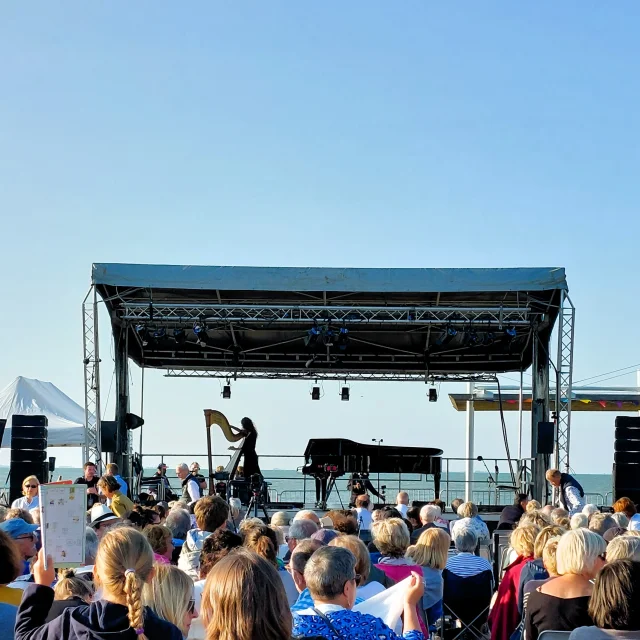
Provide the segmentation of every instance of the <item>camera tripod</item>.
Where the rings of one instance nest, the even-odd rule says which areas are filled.
[[[260,508],[264,514],[267,525],[270,519],[267,510],[265,497],[267,493],[267,489],[268,483],[263,480],[259,486],[251,486],[252,496],[247,507],[243,520],[250,518],[248,517],[258,518],[258,509]]]

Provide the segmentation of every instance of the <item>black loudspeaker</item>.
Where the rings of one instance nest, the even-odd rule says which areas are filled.
[[[613,486],[614,500],[624,497],[629,497],[635,504],[640,504],[640,417],[617,416],[615,422],[614,458],[613,473]]]
[[[22,484],[25,478],[31,475],[35,475],[41,484],[49,481],[48,472],[47,450],[48,420],[46,416],[35,416],[13,415],[11,433],[10,482],[10,502],[22,495]]]
[[[538,422],[537,454],[545,454],[549,455],[553,453],[555,440],[555,426],[554,422]]]
[[[3,438],[6,425],[6,419],[0,419],[0,445],[1,447],[2,440]]]
[[[103,453],[116,453],[117,437],[117,421],[103,421],[101,423],[101,449]]]

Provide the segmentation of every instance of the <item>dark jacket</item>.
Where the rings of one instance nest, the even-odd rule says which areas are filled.
[[[581,497],[584,498],[584,491],[582,487],[578,481],[570,474],[562,473],[560,482],[561,484],[561,489],[559,493],[559,499],[562,506],[565,510],[569,511],[570,509],[567,504],[565,496],[565,492],[567,488],[571,486],[577,488],[579,492]]]
[[[372,564],[370,568],[370,572],[367,580],[364,584],[368,584],[372,582],[377,582],[383,585],[386,589],[393,586],[397,583],[385,573],[379,569],[379,568]]]
[[[50,587],[38,585],[30,585],[24,592],[22,601],[18,610],[15,631],[15,640],[114,640],[136,640],[137,636],[134,630],[129,625],[126,607],[101,600],[95,602],[88,606],[81,606],[66,609],[56,618],[50,622],[45,623],[53,603],[54,593]],[[172,624],[160,618],[146,606],[144,630],[148,640],[182,640],[182,633]]]
[[[497,528],[501,530],[513,528],[513,525],[517,524],[524,513],[524,510],[519,503],[516,505],[509,505],[502,510]]]
[[[72,598],[61,600],[54,600],[45,621],[49,622],[62,614],[65,609],[70,608],[74,608],[80,606],[87,606],[87,603],[79,597],[72,597]]]
[[[413,531],[410,536],[410,542],[412,545],[417,543],[422,533],[427,530],[438,526],[433,523],[428,523]]]

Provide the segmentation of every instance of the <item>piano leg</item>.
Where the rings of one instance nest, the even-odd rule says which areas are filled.
[[[438,499],[440,498],[441,473],[439,471],[438,473],[434,473],[434,486],[435,498]]]

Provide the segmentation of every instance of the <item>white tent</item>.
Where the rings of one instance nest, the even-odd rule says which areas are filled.
[[[48,446],[53,447],[63,446],[68,447],[83,446],[85,441],[85,416],[84,409],[50,382],[44,382],[19,376],[0,392],[0,419],[6,419],[7,423],[1,445],[3,447],[11,447],[11,416],[16,415],[45,415],[48,419]]]

